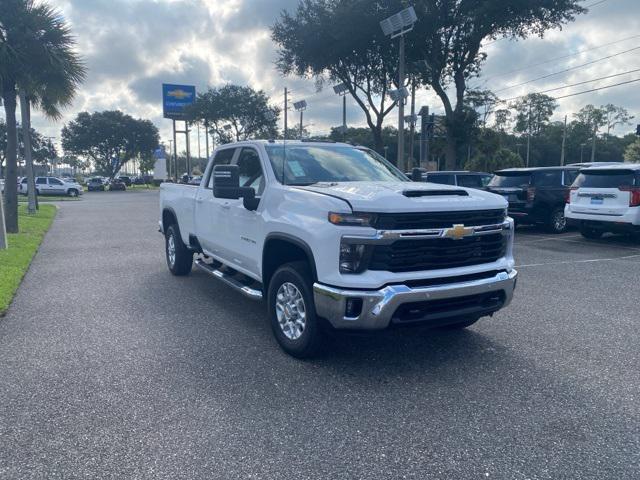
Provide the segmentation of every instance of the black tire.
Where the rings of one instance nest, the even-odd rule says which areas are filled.
[[[73,197],[78,197],[79,193],[76,189],[70,189],[68,192],[68,196]]]
[[[604,231],[588,227],[582,227],[580,231],[581,234],[584,238],[594,240],[600,239],[603,235]]]
[[[312,288],[313,282],[309,267],[306,262],[293,262],[281,266],[274,274],[269,283],[267,304],[272,331],[278,343],[283,350],[290,355],[297,358],[309,358],[317,354],[324,342],[324,333],[321,328],[319,320],[316,314]],[[287,284],[293,285],[302,298],[304,314],[304,328],[293,331],[289,329],[286,334],[287,324],[295,323],[288,318],[293,318],[300,313],[299,301],[295,302],[296,308],[286,311],[280,308],[286,297],[279,299],[279,295],[288,289]],[[282,327],[279,318],[278,312],[283,322]],[[296,338],[292,338],[296,335],[300,335]],[[288,298],[297,296],[297,294]]]
[[[165,236],[165,250],[167,265],[172,274],[176,276],[183,276],[189,274],[192,268],[193,262],[193,251],[189,250],[183,242],[177,225],[173,224],[166,229]],[[171,256],[171,248],[172,246],[173,254]]]
[[[546,225],[549,232],[555,234],[559,234],[564,233],[567,229],[567,224],[566,219],[564,215],[564,207],[555,207],[551,212],[548,218]]]
[[[455,321],[457,322],[446,325],[441,328],[444,330],[460,330],[469,327],[479,321],[481,317],[461,317]]]

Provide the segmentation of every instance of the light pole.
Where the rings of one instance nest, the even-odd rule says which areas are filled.
[[[303,113],[306,109],[307,108],[307,104],[306,100],[300,100],[302,101],[294,102],[294,108],[295,110],[300,112],[299,138],[300,139],[302,139],[303,133]]]
[[[405,81],[404,69],[405,45],[404,35],[412,30],[417,19],[417,16],[413,7],[409,7],[386,19],[379,22],[384,34],[392,39],[400,37],[399,46],[399,56],[397,100],[399,109],[398,118],[398,145],[397,166],[406,172],[406,166],[404,162],[404,100],[409,95],[404,85]]]
[[[343,142],[346,141],[347,126],[346,119],[346,95],[348,92],[348,87],[344,82],[333,87],[334,92],[338,95],[342,97],[343,102],[342,122],[342,126]]]
[[[583,156],[584,148],[586,145],[586,143],[581,143],[581,147],[580,160],[581,164],[583,161]]]

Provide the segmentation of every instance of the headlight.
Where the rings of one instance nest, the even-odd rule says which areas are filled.
[[[365,267],[363,260],[365,255],[366,249],[365,245],[351,244],[342,242],[340,246],[340,250],[339,269],[340,273],[359,273],[363,271]]]
[[[328,221],[336,225],[347,226],[359,226],[372,227],[375,222],[376,217],[375,214],[367,213],[352,213],[348,214],[329,212]]]

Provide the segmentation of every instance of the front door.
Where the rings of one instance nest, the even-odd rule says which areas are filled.
[[[194,229],[201,246],[205,252],[225,262],[229,262],[230,256],[223,246],[227,243],[225,238],[228,234],[228,200],[213,197],[213,166],[218,165],[230,165],[238,148],[227,148],[217,151],[214,160],[205,174],[206,181],[205,188],[199,188],[196,197],[195,216],[194,220],[195,224]]]

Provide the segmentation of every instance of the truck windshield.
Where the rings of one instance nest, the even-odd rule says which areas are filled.
[[[286,145],[266,146],[271,165],[278,180],[282,184],[283,168],[284,161],[284,167],[285,183],[289,185],[308,185],[320,182],[394,181],[410,181],[407,177],[382,157],[369,151],[341,145],[329,146],[307,145]]]
[[[488,184],[489,187],[521,188],[525,187],[529,185],[531,180],[531,175],[528,173],[511,173],[501,172],[495,174],[495,175]]]
[[[582,171],[573,184],[574,187],[599,188],[616,188],[634,186],[635,182],[635,176],[633,171],[627,170],[594,170],[592,171]]]

